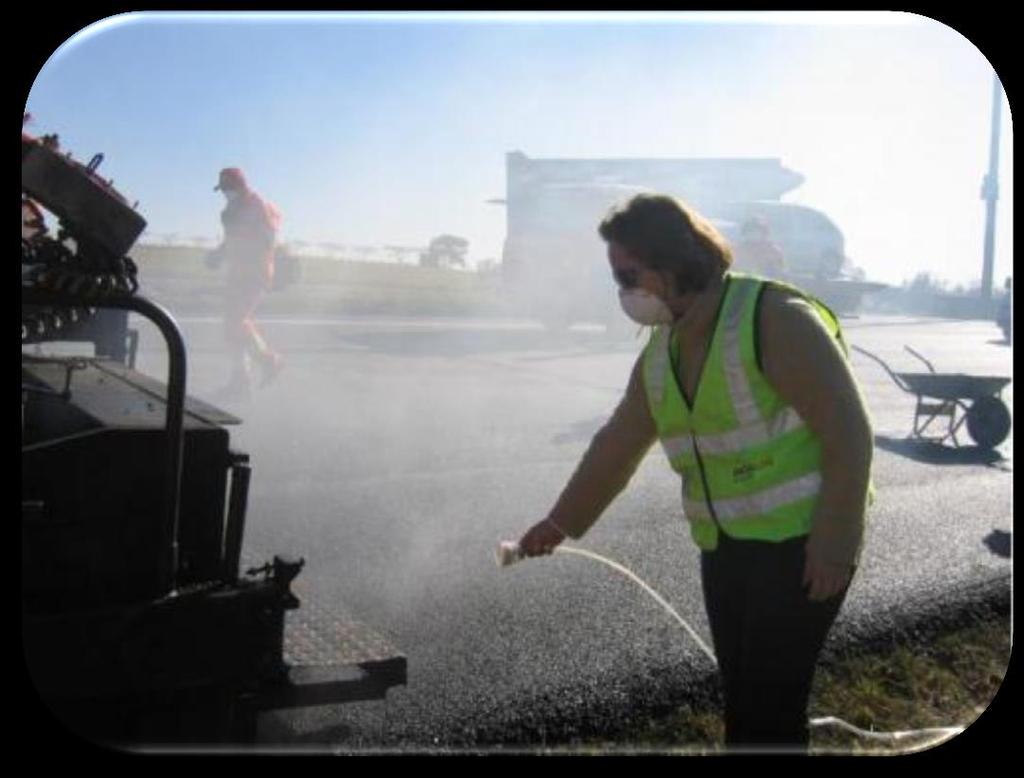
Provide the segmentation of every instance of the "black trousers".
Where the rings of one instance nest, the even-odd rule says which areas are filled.
[[[846,595],[846,590],[824,602],[811,602],[803,585],[805,536],[778,543],[731,539],[721,533],[717,550],[702,553],[701,568],[706,607],[722,681],[725,703],[725,736],[727,747],[795,747],[805,751],[809,741],[806,710],[815,668],[822,646]]]

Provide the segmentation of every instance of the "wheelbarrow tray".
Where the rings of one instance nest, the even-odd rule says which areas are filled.
[[[923,440],[942,442],[951,439],[958,447],[957,432],[965,424],[969,435],[983,448],[993,448],[1008,437],[1011,425],[1009,410],[999,394],[1013,379],[1003,376],[983,376],[936,373],[928,360],[906,345],[905,349],[929,366],[929,373],[895,373],[882,359],[863,348],[851,344],[851,349],[860,353],[879,363],[901,389],[916,396],[913,437]],[[925,431],[939,418],[946,420],[946,428],[941,435],[925,436]]]
[[[998,395],[1004,387],[1010,383],[1011,379],[1007,377],[987,376],[977,376],[962,374],[917,373],[898,373],[897,376],[901,379],[911,392],[920,396],[952,401],[964,399],[976,399]]]

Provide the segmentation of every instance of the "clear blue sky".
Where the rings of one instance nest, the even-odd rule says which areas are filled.
[[[985,214],[979,191],[988,166],[993,69],[973,43],[940,22],[908,14],[593,15],[481,14],[130,14],[96,23],[69,39],[44,65],[27,99],[34,133],[56,132],[79,159],[104,152],[103,173],[140,208],[153,234],[218,237],[221,197],[211,189],[221,166],[241,165],[256,188],[278,204],[284,213],[283,238],[356,244],[424,245],[442,231],[465,235],[474,261],[500,257],[504,210],[484,201],[504,194],[504,153],[518,149],[533,157],[775,157],[807,178],[787,199],[825,210],[846,234],[848,255],[874,279],[897,283],[925,270],[957,284],[980,278]],[[1003,95],[1000,188],[995,279],[1000,281],[1012,268],[1012,139],[1008,106]]]

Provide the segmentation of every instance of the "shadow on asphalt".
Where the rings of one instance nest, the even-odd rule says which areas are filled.
[[[258,742],[261,746],[279,746],[283,748],[290,746],[318,746],[329,752],[332,745],[345,743],[353,734],[350,727],[343,725],[330,725],[306,732],[298,732],[282,718],[269,715],[264,715],[259,723]]]
[[[500,329],[454,329],[405,330],[340,333],[336,341],[383,354],[413,357],[455,357],[526,351],[569,351],[594,354],[639,352],[641,342],[627,335],[612,333],[597,329],[554,332],[537,329],[518,330]]]
[[[1012,533],[1001,530],[994,530],[982,540],[992,553],[1000,557],[1009,559],[1011,555],[1012,537]]]
[[[973,464],[986,466],[1005,471],[1011,471],[1012,460],[1007,459],[997,450],[975,446],[962,446],[958,447],[912,438],[893,438],[876,434],[875,445],[879,448],[925,464],[946,465],[956,465]]]

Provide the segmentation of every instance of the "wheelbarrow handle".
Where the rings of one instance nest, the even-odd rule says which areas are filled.
[[[854,350],[866,356],[880,364],[883,368],[890,376],[899,388],[909,393],[917,394],[895,373],[891,369],[882,359],[870,352],[856,345],[851,343],[850,347]]]
[[[935,373],[934,367],[932,365],[927,359],[907,345],[904,346],[906,352],[907,351],[925,363],[931,373]]]

